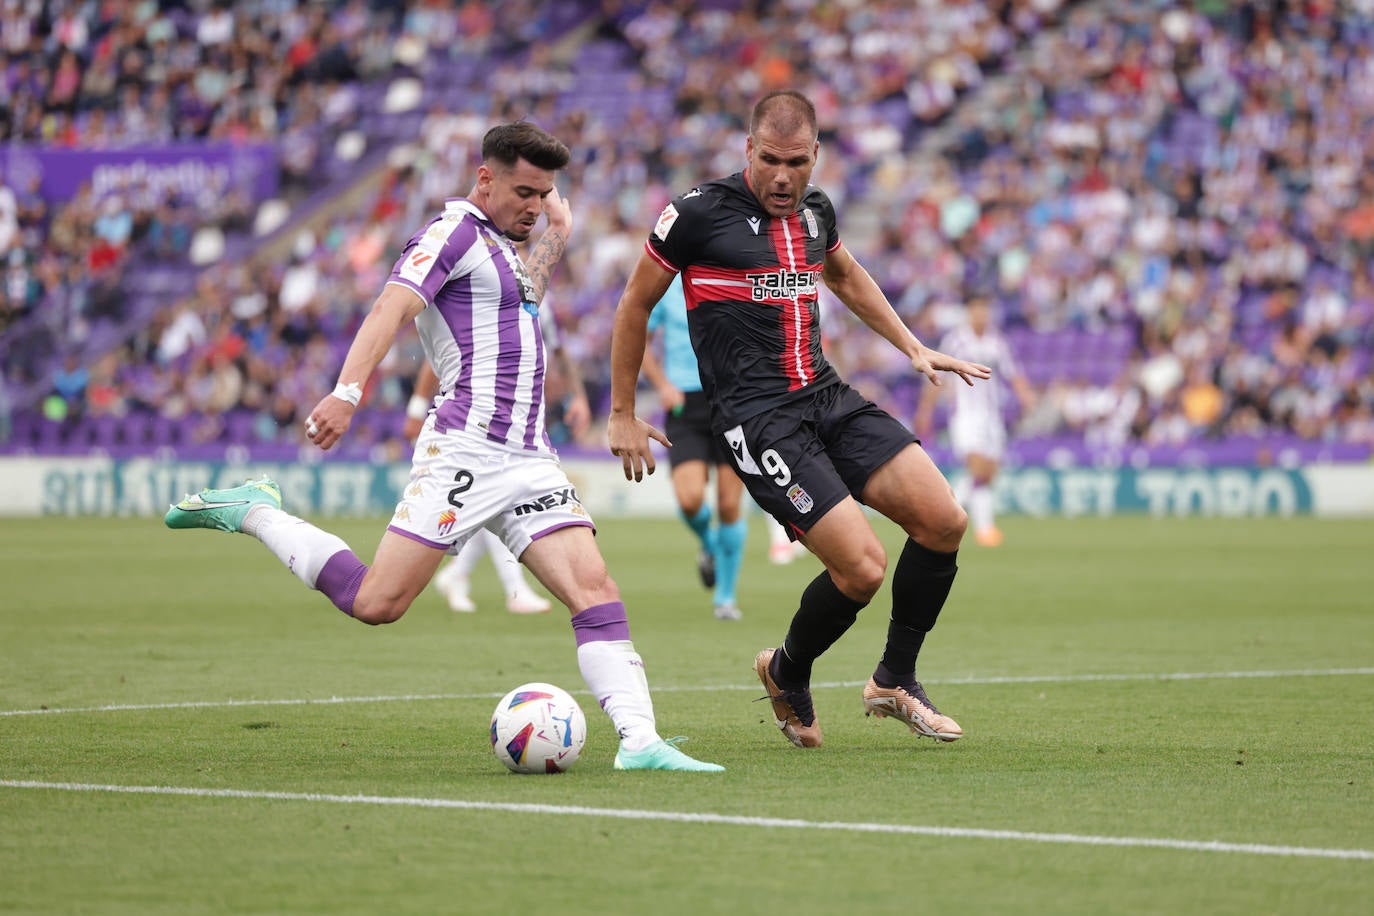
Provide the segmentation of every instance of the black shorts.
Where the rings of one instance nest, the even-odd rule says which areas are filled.
[[[665,434],[673,444],[668,453],[670,467],[695,460],[704,461],[711,465],[732,464],[731,456],[722,439],[713,435],[711,431],[711,413],[709,401],[702,391],[684,392],[685,402],[678,411],[669,412],[665,420]]]
[[[722,434],[746,487],[759,506],[779,521],[794,539],[807,530],[848,495],[858,499],[871,474],[910,444],[920,442],[909,429],[846,384],[842,383],[824,388],[813,395],[756,416]]]

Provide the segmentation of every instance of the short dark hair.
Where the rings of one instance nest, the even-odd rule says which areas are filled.
[[[813,136],[818,135],[818,125],[815,107],[808,97],[798,90],[788,89],[773,91],[762,97],[754,107],[749,128],[750,136],[755,135],[762,126],[766,125],[778,133],[790,135],[803,126],[808,127]]]
[[[555,137],[532,123],[522,120],[491,127],[484,136],[482,146],[482,158],[484,162],[494,162],[509,167],[514,167],[520,158],[539,168],[552,171],[563,169],[570,160],[571,155],[567,146]]]

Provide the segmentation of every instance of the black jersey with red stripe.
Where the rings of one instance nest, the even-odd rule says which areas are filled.
[[[809,185],[796,212],[784,219],[771,217],[760,205],[742,172],[703,184],[674,199],[662,213],[645,246],[650,255],[666,269],[682,273],[691,340],[697,355],[703,389],[713,404],[713,426],[718,434],[749,418],[841,380],[821,351],[818,292],[825,255],[840,244],[832,202],[821,189]]]

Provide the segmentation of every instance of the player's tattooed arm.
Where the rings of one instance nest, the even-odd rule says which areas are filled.
[[[526,261],[526,267],[533,289],[533,298],[536,303],[541,302],[547,289],[553,269],[563,255],[566,245],[566,239],[558,229],[550,228],[543,235],[531,251]]]
[[[571,209],[565,201],[554,188],[545,199],[545,210],[549,224],[547,229],[531,250],[525,264],[533,289],[535,303],[541,302],[547,289],[554,268],[563,256],[572,226]]]

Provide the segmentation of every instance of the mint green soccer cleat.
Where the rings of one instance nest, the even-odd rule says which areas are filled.
[[[696,760],[679,750],[677,746],[686,737],[678,737],[661,741],[637,751],[629,751],[622,746],[618,751],[614,763],[614,770],[664,770],[706,772],[722,772],[725,768],[719,765]]]
[[[166,526],[173,529],[210,528],[232,533],[241,531],[242,522],[254,505],[268,505],[279,509],[282,504],[280,487],[266,476],[256,480],[247,480],[243,486],[224,489],[205,489],[194,495],[190,495],[169,508],[164,518]]]

